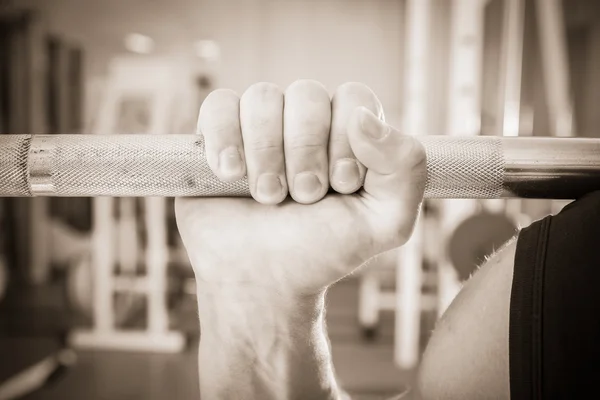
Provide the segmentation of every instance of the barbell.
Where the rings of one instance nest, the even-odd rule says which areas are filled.
[[[250,192],[246,178],[233,182],[222,182],[210,170],[205,157],[204,140],[201,135],[132,135],[122,134],[100,135],[0,135],[0,197],[54,196],[59,197],[117,196],[130,197],[163,196],[192,196],[205,197],[224,196],[250,197]],[[524,198],[575,199],[589,192],[600,189],[600,139],[575,138],[471,136],[467,137],[443,136],[423,136],[418,138],[424,145],[427,155],[427,178],[425,198]]]

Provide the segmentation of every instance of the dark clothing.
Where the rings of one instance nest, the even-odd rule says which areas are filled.
[[[562,399],[585,399],[600,398],[598,391],[600,387],[600,190],[568,204],[559,214],[542,219],[522,230],[518,237],[511,296],[509,342],[511,400]]]

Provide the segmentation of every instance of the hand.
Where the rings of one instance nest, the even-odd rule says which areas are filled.
[[[375,94],[366,85],[350,83],[340,86],[331,100],[325,88],[316,81],[302,80],[294,83],[283,93],[277,86],[267,83],[254,84],[240,98],[230,90],[218,90],[211,93],[201,107],[198,125],[199,133],[204,134],[208,165],[222,181],[236,181],[247,174],[252,198],[224,198],[176,199],[176,213],[178,226],[197,278],[199,290],[218,295],[256,295],[290,299],[321,293],[330,285],[348,274],[373,256],[404,244],[410,236],[422,202],[426,172],[425,148],[419,142],[384,123],[382,107]],[[338,193],[328,194],[330,186]]]
[[[419,142],[384,124],[381,104],[371,90],[364,85],[353,83],[340,86],[331,100],[324,87],[315,81],[297,81],[283,92],[274,85],[262,83],[251,86],[241,98],[231,91],[219,90],[210,94],[201,107],[198,128],[204,136],[208,165],[221,180],[232,181],[247,175],[253,199],[227,198],[177,199],[175,204],[178,227],[196,276],[201,333],[199,364],[201,397],[225,399],[346,399],[335,380],[324,325],[324,293],[328,286],[348,274],[371,257],[405,243],[411,234],[422,201],[426,171],[425,151]],[[339,194],[328,194],[330,186]]]

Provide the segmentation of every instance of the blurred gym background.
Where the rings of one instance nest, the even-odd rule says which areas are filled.
[[[413,135],[598,136],[600,132],[600,2],[590,0],[105,0],[0,0],[0,133],[194,133],[199,104],[215,88],[231,88],[241,94],[252,82],[269,81],[285,87],[300,77],[319,80],[331,91],[346,81],[363,81],[380,96],[389,122]],[[199,333],[192,275],[173,221],[172,198],[161,201],[118,199],[103,203],[88,198],[0,199],[0,399],[198,399],[197,348]],[[402,251],[383,255],[369,267],[335,285],[329,292],[327,317],[336,371],[344,388],[361,398],[382,398],[411,384],[421,353],[436,322],[460,287],[486,256],[531,220],[559,210],[566,202],[531,200],[489,201],[428,201],[416,234]]]

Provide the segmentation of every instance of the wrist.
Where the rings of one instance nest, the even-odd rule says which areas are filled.
[[[324,312],[324,293],[308,296],[294,296],[260,292],[237,291],[226,293],[221,289],[216,293],[206,289],[199,292],[198,302],[201,328],[200,357],[201,390],[208,396],[216,396],[220,398],[259,398],[263,399],[278,398],[292,399],[297,398],[338,399],[338,392],[334,376],[329,345],[325,331]]]
[[[267,327],[274,330],[285,330],[293,327],[298,333],[308,333],[313,326],[323,326],[323,321],[325,306],[325,290],[319,293],[308,295],[299,295],[277,292],[260,288],[254,289],[226,286],[219,287],[202,285],[197,288],[199,320],[204,326],[206,333],[217,330],[223,325],[230,327],[241,326],[248,332],[256,330],[262,331]]]

